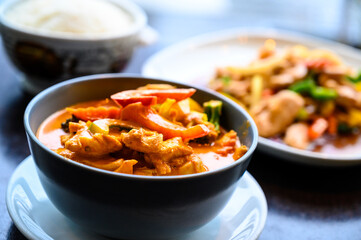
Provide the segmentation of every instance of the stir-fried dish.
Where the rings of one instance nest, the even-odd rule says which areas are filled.
[[[220,126],[222,102],[215,100],[204,102],[203,107],[190,97],[197,91],[193,89],[178,89],[168,84],[150,84],[135,90],[123,91],[110,96],[110,99],[80,103],[57,112],[48,117],[39,128],[37,135],[41,142],[54,151],[64,157],[94,167],[121,173],[156,176],[192,174],[220,168],[237,160],[247,152],[247,147],[241,144],[235,131],[227,131]]]
[[[228,66],[217,69],[215,78],[210,82],[210,87],[232,99],[249,111],[258,126],[260,136],[282,142],[295,148],[321,151],[324,146],[331,144],[337,147],[346,147],[350,141],[354,143],[360,131],[361,125],[361,73],[357,73],[354,69],[345,65],[338,56],[329,51],[320,49],[311,49],[298,45],[281,50],[276,48],[276,42],[270,38],[259,50],[258,58],[245,67]]]

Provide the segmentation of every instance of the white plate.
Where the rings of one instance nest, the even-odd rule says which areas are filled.
[[[17,227],[27,238],[32,239],[41,240],[60,239],[73,240],[77,239],[98,240],[104,240],[108,238],[85,231],[81,229],[66,219],[54,206],[49,200],[42,187],[36,172],[36,168],[33,159],[29,155],[17,168],[14,172],[9,182],[7,191],[6,202],[9,214]],[[213,240],[237,239],[250,240],[257,239],[265,225],[267,213],[267,203],[263,191],[254,178],[247,171],[239,182],[237,187],[230,201],[218,216],[209,223],[196,231],[189,234],[181,238],[183,240]]]
[[[231,65],[246,65],[256,57],[260,46],[262,46],[265,40],[271,38],[277,41],[277,46],[281,48],[297,44],[301,44],[311,48],[327,48],[340,55],[347,64],[356,68],[360,68],[361,62],[361,51],[342,44],[301,34],[271,29],[232,29],[223,31],[202,35],[164,49],[147,60],[142,70],[143,75],[148,77],[159,78],[198,85],[207,86],[207,84],[214,74],[216,67]],[[259,149],[287,160],[314,165],[335,166],[361,164],[361,153],[343,154],[333,154],[319,153],[303,150],[299,150],[277,142],[265,138],[259,137]]]

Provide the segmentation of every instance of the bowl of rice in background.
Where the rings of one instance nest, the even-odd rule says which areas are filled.
[[[5,1],[1,4],[0,13],[0,27],[5,51],[18,72],[18,77],[22,83],[23,88],[28,92],[35,94],[49,86],[61,81],[74,77],[98,73],[119,72],[124,69],[130,59],[135,48],[142,44],[149,44],[156,39],[154,30],[152,35],[143,33],[151,30],[147,25],[147,17],[143,10],[133,3],[126,0],[65,0],[61,1],[53,0],[16,0],[14,1]]]

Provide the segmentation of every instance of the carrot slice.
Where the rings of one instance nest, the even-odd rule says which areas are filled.
[[[332,115],[328,118],[328,133],[331,134],[336,134],[337,132],[338,122],[336,117]]]
[[[165,119],[156,112],[151,107],[142,105],[143,104],[139,102],[126,106],[122,111],[122,120],[128,120],[136,122],[149,129],[163,134],[166,139],[177,137],[181,137],[184,139],[192,139],[202,137],[208,134],[211,131],[204,124],[200,124],[187,128],[173,123]]]
[[[131,90],[123,91],[112,95],[111,98],[114,101],[119,105],[123,106],[123,107],[133,103],[140,102],[146,106],[162,103],[168,98],[173,99],[180,101],[190,97],[197,91],[192,88],[189,89],[163,89]]]
[[[105,107],[101,106],[103,107],[96,107],[76,108],[72,108],[70,107],[66,108],[66,111],[72,114],[79,119],[83,120],[84,121],[93,121],[106,118],[118,119],[121,115],[121,108],[117,107]]]
[[[320,137],[324,134],[328,127],[328,121],[323,118],[319,118],[315,120],[309,128],[308,131],[309,138],[312,140],[314,140]]]

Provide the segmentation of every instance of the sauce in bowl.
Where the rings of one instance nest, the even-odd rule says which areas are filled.
[[[231,164],[241,158],[249,149],[241,143],[235,131],[227,131],[220,126],[221,111],[223,103],[214,99],[203,103],[203,107],[190,97],[195,93],[196,89],[177,89],[170,85],[150,84],[134,90],[124,91],[111,95],[111,99],[98,100],[80,103],[56,112],[49,116],[41,125],[37,132],[38,139],[51,150],[64,157],[87,165],[105,170],[121,173],[154,176],[184,175],[216,170]]]

